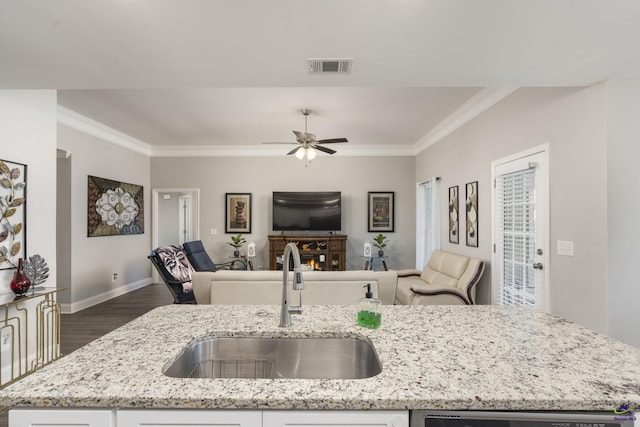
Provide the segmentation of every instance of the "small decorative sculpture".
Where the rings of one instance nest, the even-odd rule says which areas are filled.
[[[236,210],[235,222],[243,226],[246,224],[246,220],[244,216],[244,212],[245,202],[241,201],[237,201],[236,203],[235,212]]]
[[[28,260],[24,262],[23,267],[25,275],[30,279],[31,285],[35,287],[35,286],[43,284],[49,276],[49,269],[45,260],[38,253],[28,258]]]

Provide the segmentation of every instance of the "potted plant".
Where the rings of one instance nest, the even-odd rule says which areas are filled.
[[[382,234],[379,234],[373,238],[373,246],[377,247],[378,249],[378,256],[383,258],[384,254],[383,248],[387,245],[388,242],[387,237]]]
[[[246,241],[246,239],[240,234],[236,235],[238,236],[231,236],[231,242],[226,243],[234,248],[233,256],[238,258],[240,254],[239,250]]]

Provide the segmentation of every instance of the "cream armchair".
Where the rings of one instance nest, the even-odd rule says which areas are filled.
[[[463,304],[470,305],[475,303],[476,286],[484,271],[484,261],[441,251],[434,251],[423,271],[415,270],[397,270],[398,278],[395,304],[418,305],[446,305]]]

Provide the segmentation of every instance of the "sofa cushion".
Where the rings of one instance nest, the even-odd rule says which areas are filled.
[[[411,287],[415,284],[420,283],[425,283],[417,276],[410,277],[403,277],[402,280],[398,280],[394,304],[399,305],[411,305],[415,294],[411,291]]]
[[[364,296],[364,286],[371,283],[371,289],[374,297],[378,298],[378,283],[374,281],[323,281],[305,280],[305,288],[301,291],[296,291],[289,288],[291,305],[298,305],[301,296],[302,305],[352,305]],[[260,305],[265,304],[280,305],[282,296],[282,283],[275,281],[260,282],[216,280],[210,283],[211,300],[216,304],[223,304],[230,305],[241,304]]]
[[[229,271],[219,270],[215,272],[193,272],[194,291],[199,304],[279,304],[281,299],[283,271]],[[374,295],[381,300],[383,304],[393,304],[396,292],[397,276],[396,271],[360,271],[304,272],[305,289],[302,293],[303,304],[356,304],[357,300],[365,296],[364,285],[371,284]],[[292,303],[297,304],[297,295],[293,290],[291,296]]]
[[[422,284],[412,284],[410,290],[414,293],[420,295],[425,295],[430,296],[444,294],[454,294],[467,305],[469,302],[467,297],[462,290],[455,287],[444,285],[435,285],[427,284],[423,282]]]
[[[430,258],[421,275],[421,279],[426,283],[438,286],[448,286],[455,287],[459,286],[459,280],[467,268],[470,258],[440,251],[434,251]]]

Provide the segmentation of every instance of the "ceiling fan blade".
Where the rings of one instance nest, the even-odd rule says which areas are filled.
[[[287,155],[291,155],[295,154],[298,150],[302,148],[302,146],[299,146],[295,148],[294,149],[287,153]]]
[[[348,142],[348,139],[344,138],[333,138],[331,139],[327,139],[319,140],[316,142],[320,144],[335,143],[344,143]]]
[[[316,149],[323,152],[330,154],[332,154],[336,153],[336,151],[319,145],[313,145],[312,148]]]

